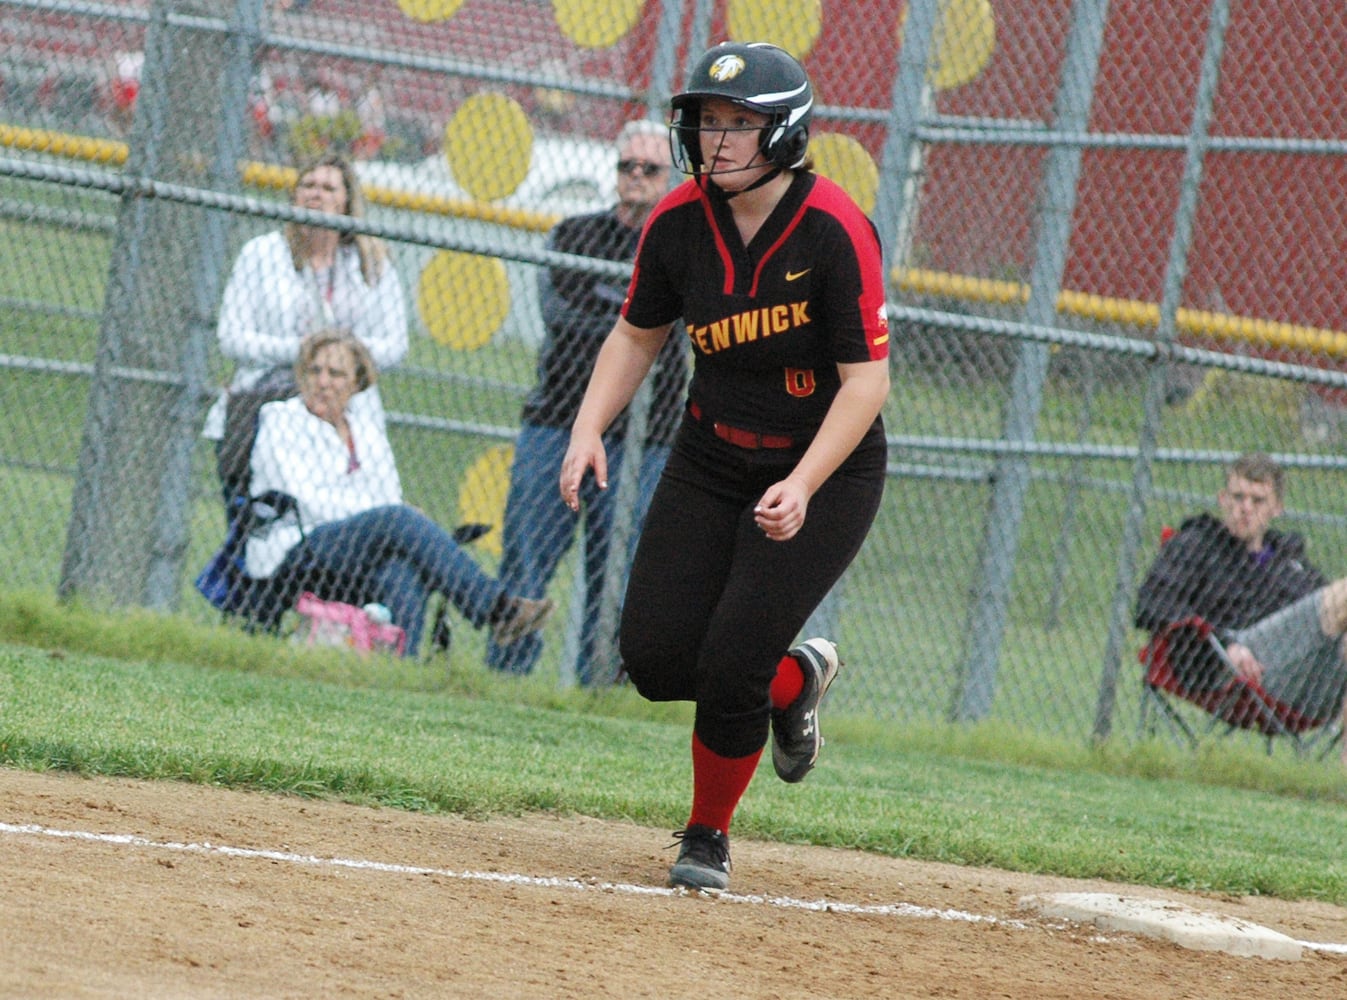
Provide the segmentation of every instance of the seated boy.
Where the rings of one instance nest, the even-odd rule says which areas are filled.
[[[1139,589],[1135,625],[1152,633],[1195,615],[1208,622],[1224,645],[1231,665],[1241,678],[1261,685],[1269,696],[1311,719],[1326,720],[1340,711],[1347,679],[1342,638],[1347,629],[1347,578],[1330,582],[1307,558],[1302,537],[1270,526],[1283,511],[1284,471],[1267,454],[1244,454],[1227,468],[1225,487],[1216,495],[1221,517],[1203,512],[1187,519],[1162,549]],[[1219,687],[1228,679],[1225,666],[1207,644],[1177,642],[1170,649],[1175,674],[1190,691],[1199,692]]]

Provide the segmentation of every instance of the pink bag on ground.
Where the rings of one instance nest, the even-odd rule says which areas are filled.
[[[308,645],[346,646],[366,654],[374,650],[392,651],[402,656],[407,638],[404,629],[394,624],[374,621],[365,609],[341,602],[323,600],[308,591],[301,594],[295,607],[302,620],[298,633]]]

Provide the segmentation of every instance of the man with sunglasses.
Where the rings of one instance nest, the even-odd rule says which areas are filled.
[[[626,293],[626,281],[580,269],[555,267],[540,271],[540,298],[546,336],[537,361],[537,383],[523,405],[521,430],[517,438],[505,514],[500,579],[512,592],[541,599],[574,540],[576,527],[583,519],[585,604],[576,668],[580,684],[591,685],[610,681],[611,668],[596,662],[595,652],[605,572],[613,526],[615,490],[600,490],[591,482],[580,498],[580,510],[574,512],[559,498],[556,487],[569,436],[599,350],[618,315]],[[643,225],[654,206],[670,188],[671,160],[667,126],[650,120],[632,120],[622,128],[615,143],[618,202],[611,209],[562,219],[548,237],[547,250],[619,262],[633,261]],[[679,424],[688,376],[687,351],[683,337],[671,337],[657,359],[642,455],[632,546]],[[533,671],[542,650],[542,636],[534,634],[506,646],[488,643],[487,660],[490,667],[514,675]],[[626,442],[627,424],[625,413],[605,434],[610,474],[616,483]]]

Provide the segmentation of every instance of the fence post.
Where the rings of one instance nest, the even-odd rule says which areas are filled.
[[[212,0],[155,0],[146,33],[143,78],[135,112],[126,174],[143,182],[127,189],[119,213],[58,592],[64,599],[77,595],[121,605],[138,603],[163,609],[176,606],[190,510],[190,460],[202,415],[206,328],[203,297],[215,288],[198,285],[202,258],[193,250],[219,252],[218,229],[213,237],[200,208],[152,198],[155,180],[210,188],[231,142],[226,137],[243,121],[247,80],[227,72],[233,57],[249,58],[239,35],[234,46],[221,45],[221,29]],[[255,25],[264,0],[240,0],[236,21]]]
[[[1128,631],[1138,549],[1142,544],[1142,529],[1151,488],[1151,474],[1156,452],[1169,365],[1162,350],[1149,371],[1144,402],[1144,414],[1131,489],[1131,497],[1124,524],[1092,736],[1097,742],[1110,736],[1124,639]],[[1213,0],[1192,122],[1189,132],[1172,240],[1168,254],[1156,340],[1162,344],[1172,344],[1176,337],[1176,321],[1188,264],[1211,121],[1230,16],[1229,0]]]
[[[173,436],[159,495],[159,505],[155,522],[158,529],[146,589],[146,603],[152,607],[175,607],[182,579],[183,558],[190,540],[191,470],[192,455],[199,442],[202,402],[207,397],[208,346],[214,338],[215,322],[227,260],[228,213],[204,209],[199,249],[191,278],[191,311],[182,350],[181,367],[184,383],[172,415]],[[248,90],[253,76],[267,0],[237,0],[231,24],[226,64],[223,69],[216,149],[207,186],[216,191],[238,191],[239,163],[245,156]]]
[[[968,652],[960,674],[962,687],[952,713],[956,721],[975,721],[989,714],[994,697],[1000,652],[1029,479],[1029,455],[1008,451],[998,462],[983,532],[982,557],[975,599],[966,628]],[[1025,321],[1038,326],[1055,326],[1057,305],[1071,231],[1082,152],[1081,146],[1055,145],[1047,157]],[[1055,109],[1055,128],[1067,134],[1085,133],[1097,76],[1109,6],[1108,0],[1081,0],[1073,5],[1071,27]],[[1048,367],[1049,349],[1046,344],[1025,342],[1013,376],[1004,421],[1004,440],[1012,445],[1033,443]]]
[[[647,378],[629,405],[622,461],[614,484],[613,519],[603,577],[597,628],[591,655],[594,661],[586,666],[587,678],[592,685],[614,682],[621,672],[621,659],[617,644],[617,634],[631,554],[637,529],[635,524],[650,409],[653,401],[652,378]],[[667,117],[668,102],[673,90],[673,74],[681,32],[681,7],[667,3],[662,9],[652,66],[651,86],[646,95],[647,115],[655,121]],[[562,670],[563,684],[569,686],[578,674],[578,667],[568,664]],[[582,585],[575,589],[576,596],[583,601],[586,583],[583,570],[577,577]],[[670,336],[681,336],[681,328],[677,328]],[[576,642],[575,647],[579,653],[583,644]]]

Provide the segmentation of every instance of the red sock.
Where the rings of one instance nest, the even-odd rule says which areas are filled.
[[[762,750],[744,757],[732,758],[722,757],[706,747],[694,731],[692,739],[693,785],[693,801],[689,825],[698,824],[728,833],[733,813],[754,775]]]
[[[798,661],[791,655],[787,655],[782,658],[777,667],[777,671],[769,690],[772,707],[778,710],[786,708],[796,700],[802,692],[804,684],[803,670]]]

